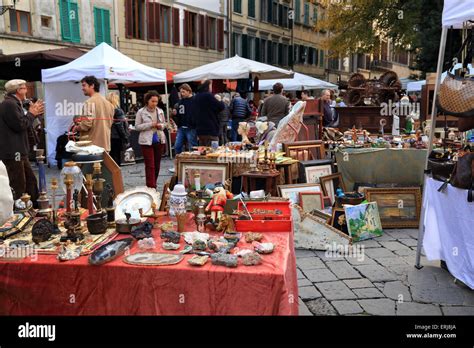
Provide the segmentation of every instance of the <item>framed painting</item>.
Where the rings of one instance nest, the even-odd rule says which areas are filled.
[[[418,187],[409,187],[405,188],[366,188],[366,195],[368,202],[377,202],[381,222],[383,228],[418,228],[421,211],[421,189]]]
[[[292,184],[290,185],[278,185],[278,191],[280,196],[284,198],[288,198],[292,203],[299,204],[299,192],[321,192],[321,188],[320,184]]]
[[[299,192],[299,204],[304,211],[306,212],[310,212],[314,210],[323,210],[324,208],[324,197],[322,193],[323,192],[314,192],[308,191],[310,192]]]
[[[333,227],[347,235],[350,236],[350,234],[348,228],[344,209],[342,208],[333,208],[332,213],[330,224]]]
[[[333,204],[335,201],[335,195],[337,188],[341,188],[344,192],[346,192],[346,188],[341,173],[335,173],[330,175],[322,176],[319,178],[322,189],[323,192],[325,196],[329,196]]]
[[[334,172],[334,163],[332,159],[322,159],[320,160],[299,161],[298,166],[298,181],[301,183],[313,183],[311,182],[319,183],[319,176],[329,175]],[[318,170],[322,172],[321,175],[315,177],[314,175]]]
[[[344,208],[347,226],[350,234],[354,242],[365,240],[380,236],[383,234],[382,226],[379,214],[378,207],[376,202],[371,202],[352,206],[345,206]]]
[[[188,160],[180,160],[178,168],[178,181],[185,185],[185,187],[195,189],[194,176],[199,173],[200,177],[200,184],[202,189],[209,184],[215,185],[220,182],[223,186],[230,178],[231,174],[230,167],[230,163],[224,162],[224,163],[200,161],[195,161],[190,159]]]

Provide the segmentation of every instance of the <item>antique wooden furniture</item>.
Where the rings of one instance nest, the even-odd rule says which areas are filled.
[[[243,191],[248,193],[257,189],[257,180],[261,179],[265,180],[265,192],[269,193],[273,196],[277,196],[277,187],[278,179],[280,176],[280,171],[271,171],[269,172],[246,172],[242,174],[243,187]]]

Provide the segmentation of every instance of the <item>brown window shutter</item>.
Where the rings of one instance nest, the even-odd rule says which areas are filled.
[[[198,16],[199,20],[199,47],[204,49],[205,47],[205,17],[204,15],[200,15]]]
[[[153,3],[149,1],[147,1],[147,9],[146,7],[147,13],[147,39],[152,42],[156,41],[155,17],[155,3]]]
[[[132,0],[126,0],[125,3],[125,32],[126,38],[132,38],[133,36],[133,17]]]
[[[173,44],[175,45],[179,45],[180,43],[180,10],[177,8],[173,8]]]
[[[224,20],[222,19],[217,19],[217,45],[218,51],[224,51]]]
[[[184,19],[184,46],[189,46],[189,12],[185,10],[184,13],[185,14]]]

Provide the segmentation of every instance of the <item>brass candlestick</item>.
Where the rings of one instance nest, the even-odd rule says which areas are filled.
[[[60,232],[59,228],[57,224],[56,207],[56,191],[58,188],[58,181],[56,178],[52,178],[51,181],[52,201],[52,220],[54,228],[54,232],[55,234],[59,234]]]
[[[64,179],[64,183],[66,186],[66,212],[69,213],[73,210],[71,208],[72,204],[72,189],[74,181],[73,176],[72,174],[66,174]]]

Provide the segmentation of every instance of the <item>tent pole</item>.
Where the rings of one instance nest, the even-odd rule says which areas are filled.
[[[46,110],[43,116],[44,122],[44,127],[43,131],[45,136],[45,152],[46,162],[49,169],[50,167],[50,162],[48,159],[49,152],[48,141],[48,136],[49,138],[48,132],[44,132],[44,129],[48,129],[47,127],[47,123]],[[42,83],[43,97],[45,96],[45,83]]]
[[[423,195],[421,211],[419,225],[417,247],[415,267],[418,269],[423,268],[420,264],[422,244],[423,244],[424,231],[425,209],[424,204],[426,197],[426,179],[427,177],[426,172],[428,164],[428,158],[434,145],[432,144],[435,132],[437,115],[437,111],[436,100],[441,80],[446,44],[448,27],[443,26],[441,35],[437,69],[437,77],[435,85],[431,116],[431,125],[427,152],[425,160],[425,170],[423,186]]]
[[[170,121],[169,113],[170,107],[169,102],[169,98],[167,84],[167,78],[166,76],[165,87],[165,94],[167,98],[167,103],[166,118],[168,125]],[[172,149],[171,142],[171,133],[169,129],[168,130],[168,147],[169,151],[170,159],[173,159]]]

